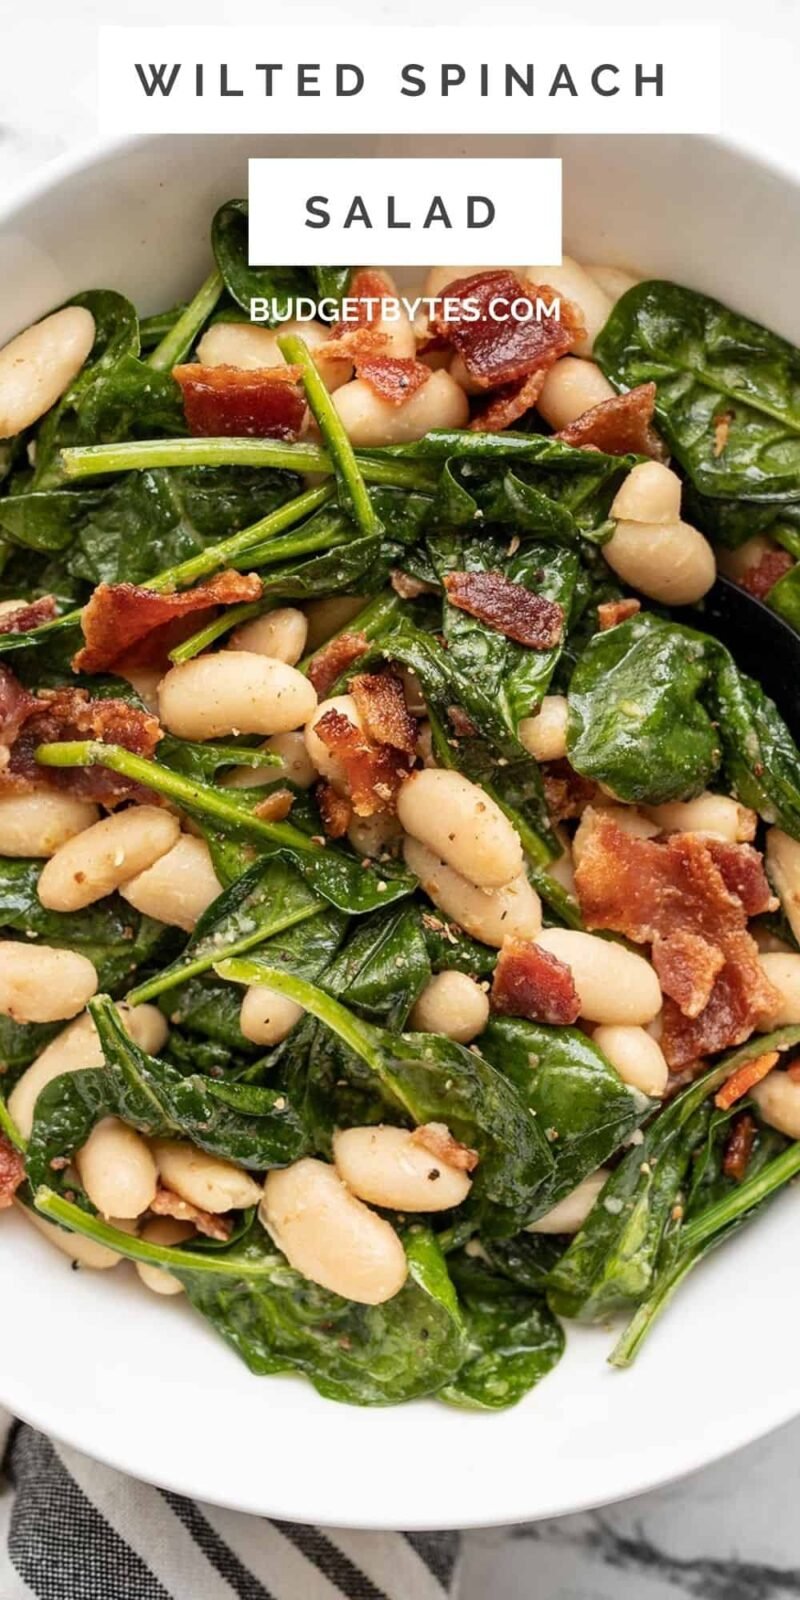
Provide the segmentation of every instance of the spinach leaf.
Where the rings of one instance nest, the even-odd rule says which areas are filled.
[[[421,918],[422,929],[432,973],[455,969],[477,979],[490,978],[496,964],[498,954],[497,950],[472,939],[454,924],[446,922],[440,914],[423,911]]]
[[[47,910],[38,899],[37,887],[43,864],[41,860],[0,858],[0,926],[7,934],[15,933],[27,941],[41,940],[56,947],[77,950],[95,965],[100,986],[116,993],[126,985],[136,969],[162,956],[174,939],[164,925],[136,911],[116,894],[78,912],[60,913]]]
[[[729,786],[741,801],[754,809],[769,822],[776,822],[793,837],[800,838],[800,753],[776,707],[755,680],[739,672],[729,654],[719,646],[710,698],[722,745],[724,771]]]
[[[525,1294],[485,1262],[461,1253],[448,1259],[448,1267],[458,1292],[467,1333],[468,1357],[455,1378],[442,1389],[440,1397],[453,1404],[484,1409],[503,1409],[517,1403],[556,1365],[564,1350],[564,1333],[541,1295]]]
[[[478,1252],[478,1259],[485,1258],[494,1270],[507,1278],[510,1283],[527,1292],[543,1292],[548,1286],[550,1274],[565,1248],[565,1240],[556,1236],[523,1231],[510,1239],[476,1239],[464,1248],[468,1257],[475,1248]]]
[[[293,267],[250,266],[248,258],[248,205],[246,200],[230,200],[218,209],[213,219],[211,238],[215,258],[226,287],[236,304],[249,314],[251,299],[262,297],[270,301],[275,300],[278,314],[286,313],[295,297],[312,294],[313,283],[306,270]]]
[[[44,1024],[32,1023],[17,1023],[5,1014],[0,1014],[0,1090],[8,1090],[26,1068],[63,1027],[63,1023]]]

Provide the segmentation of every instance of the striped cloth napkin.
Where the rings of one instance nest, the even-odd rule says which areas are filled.
[[[443,1600],[456,1594],[459,1535],[455,1533],[369,1533],[273,1521],[202,1504],[134,1480],[46,1437],[0,1411],[0,1600],[344,1600]]]

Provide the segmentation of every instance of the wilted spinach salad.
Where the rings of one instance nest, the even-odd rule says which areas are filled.
[[[717,562],[793,620],[800,532],[800,355],[780,339],[694,291],[605,268],[434,269],[413,319],[386,273],[249,267],[244,205],[232,201],[213,219],[213,270],[189,303],[143,319],[118,291],[89,290],[10,341],[0,364],[0,1195],[75,1263],[99,1270],[128,1259],[151,1291],[185,1296],[255,1373],[302,1373],[328,1398],[381,1405],[430,1394],[462,1407],[514,1404],[560,1359],[564,1320],[626,1319],[611,1361],[626,1366],[683,1277],[800,1171],[800,755],[776,707],[702,624]],[[494,317],[499,298],[529,305],[558,295],[560,317]],[[340,305],[328,323],[291,320],[299,293]],[[248,321],[253,295],[275,301],[275,327]]]

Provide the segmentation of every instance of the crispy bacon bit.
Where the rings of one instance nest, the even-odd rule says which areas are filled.
[[[370,645],[367,636],[361,632],[346,632],[332,639],[313,655],[309,668],[308,676],[319,697],[324,700],[329,694],[331,689],[340,676],[364,654]]]
[[[417,723],[408,710],[401,678],[392,672],[374,674],[360,674],[351,679],[350,688],[363,729],[367,736],[378,745],[385,745],[405,755],[411,765],[415,758],[417,735]]]
[[[628,620],[639,612],[641,608],[640,602],[633,598],[623,598],[602,603],[597,606],[598,622],[601,631],[606,631]]]
[[[402,753],[387,745],[375,744],[362,729],[355,726],[346,715],[331,708],[315,724],[315,732],[345,771],[353,809],[358,816],[366,817],[381,812],[393,810],[397,793],[402,782],[408,775],[409,763]]]
[[[656,390],[655,383],[647,383],[593,406],[554,436],[569,445],[582,448],[591,447],[610,455],[639,454],[663,461],[665,457],[664,446],[652,427]]]
[[[748,932],[746,903],[728,887],[711,842],[695,834],[673,834],[662,840],[637,838],[625,833],[602,811],[583,819],[584,840],[576,873],[576,888],[587,927],[612,929],[637,943],[651,944],[653,961],[665,995],[662,1046],[670,1068],[681,1069],[687,1062],[745,1041],[763,1015],[779,1002],[759,963],[757,946]],[[744,853],[746,875],[751,871],[751,848],[745,845],[728,847]],[[731,874],[730,858],[726,856],[728,878]]]
[[[295,794],[290,789],[280,788],[273,791],[254,807],[253,814],[260,819],[271,822],[278,822],[283,820],[289,815],[295,800]]]
[[[568,352],[583,331],[583,321],[578,309],[546,285],[536,287],[525,282],[509,270],[502,269],[457,280],[448,286],[446,297],[432,319],[434,328],[445,336],[461,357],[473,382],[481,388],[492,389],[515,383],[552,366],[557,359]],[[537,296],[550,302],[560,299],[560,318],[535,318],[535,301]],[[467,322],[453,302],[474,301],[479,309],[478,318]],[[502,308],[506,321],[489,315],[493,302],[507,302]],[[512,317],[509,309],[516,302],[520,303],[520,314]]]
[[[176,620],[214,607],[258,600],[264,587],[258,575],[226,571],[193,589],[163,593],[130,583],[98,584],[83,611],[81,622],[85,643],[72,662],[74,671],[94,673],[126,665],[158,664],[164,653],[164,628]]]
[[[430,368],[412,357],[396,358],[380,354],[356,356],[355,364],[357,376],[365,381],[379,398],[398,407],[404,405],[412,396],[431,376]]]
[[[188,1202],[166,1187],[159,1185],[149,1208],[152,1213],[159,1216],[165,1216],[193,1224],[199,1233],[219,1241],[227,1241],[232,1231],[232,1221],[226,1216],[208,1213]]]
[[[597,788],[594,783],[576,772],[564,757],[542,764],[542,772],[546,803],[551,818],[555,823],[579,818],[596,797]]]
[[[57,612],[57,603],[54,596],[47,595],[29,603],[21,602],[18,607],[0,615],[0,635],[26,632],[54,619]]]
[[[355,272],[348,291],[348,319],[346,323],[334,322],[325,349],[326,360],[330,356],[354,360],[359,356],[366,358],[380,354],[386,347],[388,337],[373,325],[381,319],[380,301],[392,293],[391,283],[387,276],[377,269],[367,268]]]
[[[736,415],[732,410],[728,410],[713,417],[714,437],[713,454],[715,458],[720,458],[727,446],[731,423]]]
[[[422,1147],[444,1164],[462,1171],[472,1172],[479,1163],[479,1153],[455,1139],[446,1125],[435,1121],[417,1127],[411,1135],[411,1142]]]
[[[325,833],[330,839],[337,839],[345,835],[352,820],[352,807],[347,798],[338,793],[329,782],[320,782],[316,787],[315,794]]]
[[[457,705],[449,705],[447,709],[447,716],[456,738],[471,738],[477,735],[479,729],[463,708]]]
[[[779,901],[772,893],[765,871],[761,855],[748,844],[737,844],[720,839],[707,838],[705,844],[717,867],[729,892],[739,900],[748,918],[778,909]]]
[[[549,649],[559,642],[563,631],[564,611],[561,605],[508,579],[500,572],[463,572],[446,573],[443,582],[450,603],[465,611],[493,629],[522,644],[535,649]]]
[[[800,1061],[794,1060],[789,1065],[787,1069],[787,1076],[794,1082],[800,1082]]]
[[[745,1178],[756,1136],[757,1126],[754,1118],[748,1112],[742,1112],[733,1120],[725,1148],[722,1165],[723,1175],[739,1183]]]
[[[469,424],[469,430],[479,432],[500,432],[506,429],[537,404],[547,377],[547,369],[540,369],[514,383],[505,385],[493,392],[487,400],[476,407]]]
[[[524,938],[507,937],[504,941],[493,975],[490,1000],[492,1011],[498,1014],[517,1016],[554,1025],[568,1025],[576,1021],[580,1013],[580,1003],[570,968],[549,952]]]
[[[197,436],[243,436],[295,440],[301,434],[306,414],[305,396],[298,383],[301,368],[285,365],[280,367],[248,370],[225,365],[211,367],[193,363],[173,368],[173,375],[182,390],[184,411],[190,434]]]
[[[795,564],[794,559],[787,551],[778,548],[765,552],[758,563],[748,569],[739,580],[740,586],[758,599],[764,599],[777,582],[789,572]]]
[[[10,1207],[17,1190],[25,1180],[25,1167],[22,1155],[0,1131],[0,1209]]]
[[[756,1084],[766,1077],[779,1060],[779,1051],[770,1051],[743,1065],[730,1075],[715,1096],[715,1107],[726,1111],[738,1100],[748,1093]]]
[[[162,734],[158,718],[119,699],[91,700],[85,690],[72,688],[41,691],[37,697],[26,695],[26,709],[0,775],[0,790],[26,790],[43,787],[54,788],[109,805],[130,798],[154,800],[149,791],[126,777],[99,766],[87,768],[46,768],[36,764],[35,751],[39,744],[71,740],[92,739],[123,746],[135,754],[150,758]]]
[[[36,698],[25,689],[10,669],[0,663],[0,775],[8,767],[11,751],[27,718],[37,703]]]

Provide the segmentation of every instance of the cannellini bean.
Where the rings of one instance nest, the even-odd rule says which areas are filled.
[[[371,329],[384,341],[379,352],[387,357],[404,359],[414,357],[416,353],[416,338],[413,324],[404,308],[398,303],[392,311],[376,317],[370,324]],[[375,275],[383,282],[383,294],[388,299],[397,299],[397,288],[392,278],[388,272],[381,270]],[[373,294],[379,292],[371,286],[368,293]]]
[[[15,1124],[25,1139],[30,1138],[36,1101],[43,1088],[57,1077],[69,1072],[102,1066],[105,1059],[92,1017],[88,1013],[79,1017],[53,1039],[20,1077],[8,1096],[8,1109]],[[144,1005],[134,1008],[121,1005],[116,1008],[127,1033],[147,1054],[158,1054],[168,1035],[166,1019],[156,1006]]]
[[[271,1046],[280,1043],[289,1033],[303,1014],[303,1008],[294,1001],[261,985],[253,985],[246,990],[240,1009],[240,1028],[245,1037],[255,1044]]]
[[[755,534],[732,551],[720,545],[717,550],[717,559],[720,570],[734,581],[741,582],[753,568],[759,566],[764,557],[780,548],[775,541],[763,534]]]
[[[144,666],[138,667],[128,667],[125,672],[120,674],[133,688],[147,709],[154,715],[158,716],[158,687],[163,674],[159,668]]]
[[[659,1044],[642,1026],[607,1025],[596,1028],[593,1035],[594,1042],[616,1069],[624,1082],[650,1096],[661,1097],[665,1093],[669,1076],[669,1068]]]
[[[97,991],[97,973],[91,961],[78,953],[37,943],[2,941],[0,945],[0,1013],[9,1017],[16,1023],[49,1023],[74,1017]]]
[[[175,845],[180,833],[179,821],[163,808],[147,805],[136,805],[107,817],[91,826],[60,847],[42,869],[37,890],[40,901],[47,909],[64,912],[80,909],[106,896],[149,867]]]
[[[347,837],[354,850],[363,857],[378,857],[392,851],[399,843],[403,836],[402,828],[395,817],[389,813],[378,812],[369,817],[360,817],[354,814],[347,830]]]
[[[489,1004],[487,995],[475,980],[458,970],[444,970],[431,978],[422,991],[410,1014],[409,1025],[412,1030],[442,1034],[461,1043],[468,1044],[484,1030],[489,1018]]]
[[[759,1110],[761,1116],[768,1125],[777,1129],[792,1139],[800,1139],[800,1084],[792,1079],[786,1071],[774,1069],[749,1091]]]
[[[327,712],[333,710],[346,717],[355,727],[360,728],[361,723],[354,698],[346,694],[332,697],[319,703],[306,724],[304,737],[307,754],[316,772],[329,781],[341,793],[347,793],[347,779],[342,765],[315,732],[316,725]]]
[[[767,833],[765,860],[769,879],[781,902],[782,907],[795,938],[800,942],[800,842],[794,839],[777,827],[771,827]]]
[[[18,1210],[36,1229],[46,1239],[71,1261],[81,1266],[97,1270],[105,1270],[116,1266],[122,1258],[119,1253],[104,1245],[77,1233],[70,1232],[50,1222],[42,1216],[26,1207],[18,1204]]]
[[[438,370],[401,405],[397,406],[377,395],[365,379],[356,379],[337,390],[333,402],[352,444],[364,447],[378,446],[418,440],[434,429],[465,427],[469,417],[469,406],[464,392],[446,369]]]
[[[617,267],[598,264],[586,264],[584,269],[613,304],[626,292],[643,280],[628,270]]]
[[[198,360],[205,366],[232,366],[239,369],[256,370],[285,365],[285,358],[278,347],[278,337],[287,334],[299,334],[304,340],[327,388],[331,392],[348,380],[352,372],[352,363],[346,360],[332,358],[325,353],[329,332],[322,323],[292,320],[275,329],[258,326],[248,322],[236,323],[217,322],[204,334],[197,347]]]
[[[0,438],[12,437],[39,420],[65,392],[80,370],[91,351],[95,340],[95,323],[91,313],[83,307],[67,306],[28,328],[0,350]]]
[[[0,617],[5,617],[24,608],[28,603],[25,599],[19,598],[10,598],[0,602]]]
[[[716,576],[716,563],[712,547],[699,531],[683,521],[656,524],[636,521],[618,521],[613,536],[601,549],[611,569],[627,583],[649,597],[668,605],[688,605],[698,600],[711,588]]]
[[[690,801],[666,803],[647,807],[647,815],[665,832],[689,832],[733,842],[749,842],[754,839],[758,822],[757,814],[732,798],[707,791]]]
[[[433,733],[431,723],[426,719],[419,724],[416,745],[416,755],[425,768],[434,768],[438,765],[433,745]]]
[[[474,397],[485,392],[485,388],[480,385],[470,372],[464,360],[461,355],[456,354],[451,359],[447,368],[452,379],[467,396]]]
[[[448,769],[431,769],[416,772],[401,786],[397,801],[397,815],[406,832],[424,844],[440,858],[469,881],[482,887],[500,888],[518,877],[523,865],[522,845],[512,825],[496,803],[478,786],[456,771]]]
[[[763,952],[759,957],[759,962],[766,977],[778,992],[779,1000],[773,1009],[758,1021],[758,1031],[767,1032],[773,1029],[800,1023],[800,954],[789,952]]]
[[[567,743],[568,701],[563,695],[545,695],[537,713],[520,721],[518,728],[518,736],[525,749],[539,762],[561,759],[566,755]]]
[[[284,777],[299,788],[308,788],[317,780],[317,772],[307,752],[304,733],[298,729],[272,735],[264,744],[263,750],[279,757],[282,766],[240,767],[231,770],[222,780],[224,787],[246,788],[265,784]]]
[[[63,844],[99,819],[98,807],[90,803],[57,791],[34,790],[26,793],[10,793],[0,797],[0,855],[14,857],[49,857]]]
[[[479,888],[446,864],[416,839],[407,836],[404,842],[404,859],[410,870],[418,876],[425,892],[436,906],[471,936],[499,949],[507,936],[515,936],[536,939],[541,928],[541,902],[524,872],[501,889],[490,890]]]
[[[563,887],[572,896],[576,896],[575,875],[575,864],[571,844],[564,842],[560,830],[555,830],[563,845],[562,854],[548,863],[545,869],[548,875]]]
[[[404,696],[408,710],[415,717],[424,716],[427,708],[424,692],[418,677],[412,669],[405,667],[400,667],[399,672],[403,687]]]
[[[203,839],[183,833],[174,846],[150,867],[121,886],[120,893],[124,899],[142,913],[168,925],[178,927],[190,934],[203,913],[223,890],[217,878],[208,846]]]
[[[588,410],[614,397],[615,391],[595,362],[567,355],[556,362],[548,373],[536,406],[537,411],[554,430],[562,430]]]
[[[168,1217],[155,1217],[144,1225],[139,1236],[146,1242],[169,1247],[182,1244],[194,1236],[195,1230],[191,1223]],[[147,1288],[159,1295],[172,1296],[183,1293],[183,1286],[170,1270],[142,1262],[136,1262],[135,1266],[138,1275]]]
[[[612,302],[586,270],[571,257],[564,255],[560,266],[533,265],[526,268],[525,275],[534,285],[550,287],[577,306],[582,313],[586,331],[585,335],[577,341],[574,348],[578,356],[591,356],[595,339],[607,320],[612,308]]]
[[[548,1212],[531,1224],[525,1231],[543,1234],[576,1234],[585,1222],[610,1174],[608,1169],[602,1167],[586,1177],[576,1188],[566,1195]]]
[[[308,720],[317,705],[316,694],[310,681],[292,666],[249,651],[225,650],[217,653],[202,655],[174,667],[163,678],[159,688],[160,720],[170,732],[181,738],[204,740],[240,733],[271,734],[295,729]]]
[[[612,1024],[646,1024],[661,1010],[662,996],[657,976],[649,962],[616,942],[571,929],[547,928],[537,936],[536,943],[570,967],[580,1002],[582,1016],[592,1022]]]
[[[280,607],[261,616],[234,630],[230,637],[228,649],[249,651],[293,665],[302,657],[305,648],[308,630],[307,620],[303,612],[294,607]]]
[[[259,1214],[262,1224],[296,1270],[306,1278],[350,1300],[365,1304],[380,1304],[396,1296],[407,1279],[407,1263],[403,1247],[395,1230],[347,1189],[333,1166],[312,1158],[304,1158],[286,1169],[269,1171]]]
[[[308,626],[306,649],[310,652],[314,652],[331,637],[342,629],[364,608],[367,602],[366,597],[347,595],[335,595],[307,603],[304,609]]]
[[[676,524],[680,519],[682,485],[678,475],[662,463],[651,460],[638,464],[628,473],[612,503],[610,514],[614,519],[649,524]]]
[[[406,1212],[439,1212],[461,1204],[469,1192],[472,1183],[467,1173],[447,1164],[415,1141],[408,1130],[387,1125],[339,1130],[333,1136],[333,1154],[336,1171],[349,1190],[361,1200],[385,1208]]]
[[[159,1176],[165,1185],[191,1204],[202,1210],[217,1214],[254,1205],[260,1200],[262,1192],[260,1186],[251,1175],[227,1161],[203,1151],[190,1143],[169,1139],[156,1139],[150,1142]]]
[[[139,1133],[115,1117],[109,1115],[97,1123],[83,1146],[76,1154],[75,1161],[81,1181],[91,1202],[102,1216],[134,1219],[147,1210],[155,1196],[157,1181],[155,1162],[146,1142]]]

